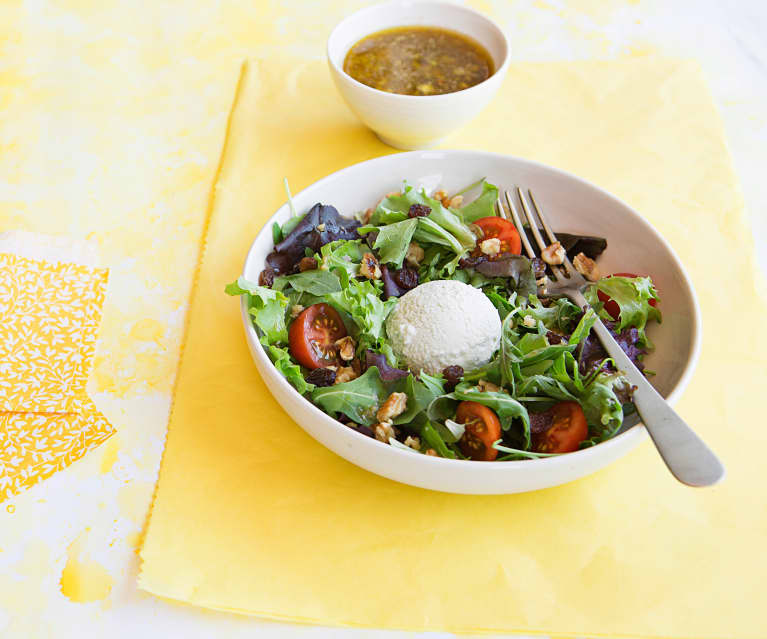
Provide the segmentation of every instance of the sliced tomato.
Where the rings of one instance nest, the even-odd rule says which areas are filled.
[[[483,236],[482,240],[493,238],[499,238],[501,245],[499,256],[505,253],[518,255],[521,251],[521,239],[513,223],[500,217],[494,216],[491,216],[478,219],[474,223],[483,231]]]
[[[458,405],[455,421],[465,425],[465,431],[458,444],[463,454],[475,461],[492,461],[497,457],[498,451],[491,447],[493,443],[501,438],[501,425],[496,413],[491,409],[477,402],[463,401]]]
[[[564,401],[556,404],[550,409],[552,419],[551,425],[542,432],[533,436],[533,450],[542,453],[563,453],[572,452],[578,449],[580,443],[588,437],[588,427],[584,413],[580,405],[574,401]]]
[[[319,303],[308,307],[298,315],[289,327],[289,349],[292,356],[302,365],[310,369],[315,369],[338,364],[338,354],[335,342],[348,334],[341,318],[335,309],[324,303]]]
[[[597,294],[600,301],[604,302],[604,308],[609,315],[616,321],[620,318],[620,308],[618,304],[604,292],[597,290]],[[633,278],[640,277],[638,274],[624,272],[618,272],[605,277],[619,276]],[[652,307],[657,307],[657,300],[652,299],[648,302]]]

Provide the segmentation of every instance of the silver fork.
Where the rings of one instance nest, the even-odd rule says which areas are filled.
[[[692,486],[708,486],[716,483],[724,477],[726,471],[719,459],[681,418],[654,388],[632,362],[599,318],[592,328],[608,354],[636,389],[633,395],[633,402],[659,453],[670,471],[680,482]],[[553,276],[541,287],[548,296],[565,296],[584,310],[590,307],[582,292],[591,284],[573,266],[566,255],[561,266],[547,265]],[[516,192],[536,243],[542,253],[548,245],[558,242],[531,191],[527,190],[527,198],[520,188],[516,187]],[[525,250],[530,258],[538,257],[525,232],[516,206],[510,192],[505,191],[506,208],[500,198],[495,202],[500,215],[514,223],[518,231]],[[549,240],[548,244],[540,235],[534,210]]]

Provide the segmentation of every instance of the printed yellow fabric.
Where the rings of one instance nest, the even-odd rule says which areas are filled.
[[[752,639],[764,636],[763,578],[767,571],[767,517],[763,459],[767,436],[762,417],[767,345],[757,335],[767,309],[752,277],[753,253],[720,122],[698,68],[691,62],[647,58],[618,61],[512,65],[502,90],[482,116],[451,139],[451,145],[520,155],[570,170],[617,194],[643,213],[670,242],[688,268],[700,298],[704,322],[703,355],[678,409],[724,459],[730,473],[723,485],[697,491],[675,483],[649,442],[599,473],[567,485],[533,493],[505,496],[452,496],[404,486],[359,469],[320,446],[285,415],[256,371],[243,338],[238,300],[224,298],[223,287],[240,273],[247,248],[270,214],[284,202],[283,177],[297,190],[348,164],[392,152],[357,122],[337,96],[323,62],[271,57],[268,65],[248,64],[240,82],[212,206],[207,243],[189,313],[189,325],[155,503],[142,552],[141,587],[157,595],[212,608],[293,621],[419,630],[516,632],[574,636],[643,636]]]
[[[87,395],[85,389],[93,358],[108,274],[107,270],[71,263],[28,259],[11,253],[0,253],[0,502],[64,468],[101,443],[115,431]]]
[[[46,413],[0,413],[0,502],[63,469],[103,442],[115,432],[104,416],[97,409],[87,397],[83,402],[81,413],[58,414]]]
[[[52,263],[29,259],[8,253],[0,253],[0,411],[27,412],[53,412],[62,413],[77,410],[77,400],[84,394],[98,331],[107,276],[107,270],[69,263]]]

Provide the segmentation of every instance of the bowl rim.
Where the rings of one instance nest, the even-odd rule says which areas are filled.
[[[331,68],[341,77],[359,89],[369,91],[378,96],[385,96],[389,99],[406,102],[416,100],[423,104],[428,100],[433,101],[449,99],[451,96],[466,95],[475,90],[479,91],[491,81],[504,76],[510,63],[510,43],[505,31],[494,21],[485,14],[464,5],[438,0],[394,0],[390,2],[380,3],[361,8],[345,17],[335,25],[328,37],[326,45],[326,57]],[[479,83],[461,90],[442,94],[420,96],[387,92],[370,86],[360,82],[345,72],[342,66],[338,65],[331,54],[331,44],[339,29],[348,22],[364,14],[390,7],[414,7],[412,6],[425,5],[437,7],[445,7],[478,17],[497,33],[503,43],[504,51],[501,63],[488,78]],[[357,37],[352,46],[362,39],[377,32],[373,31]],[[453,30],[459,33],[464,33],[456,26]],[[348,53],[348,49],[344,54],[344,60]]]
[[[614,448],[630,450],[648,435],[641,421],[615,436],[596,445],[569,453],[551,457],[508,461],[492,462],[454,459],[415,454],[378,441],[343,425],[300,394],[274,366],[261,343],[248,311],[247,299],[243,296],[241,300],[241,316],[247,340],[251,345],[251,351],[274,381],[305,406],[315,418],[347,436],[356,437],[360,446],[376,446],[370,450],[372,454],[390,455],[403,461],[410,459],[436,467],[440,465],[447,469],[461,463],[463,468],[473,467],[476,472],[494,474],[504,469],[504,474],[524,472],[528,469],[544,470],[572,462],[585,461],[594,457],[610,457],[609,451]],[[675,404],[689,383],[699,360],[702,342],[702,317],[698,297],[689,274],[673,248],[651,224],[632,207],[616,196],[589,181],[563,169],[525,158],[496,152],[456,149],[441,149],[436,151],[411,151],[380,156],[350,165],[331,173],[307,186],[292,197],[297,200],[307,191],[332,180],[338,179],[362,166],[405,156],[465,156],[484,157],[516,162],[538,170],[548,171],[563,178],[573,180],[600,193],[615,205],[621,207],[651,234],[668,253],[681,274],[683,283],[692,301],[693,316],[691,353],[677,382],[665,398],[671,405]],[[252,242],[245,259],[242,271],[243,275],[250,271],[248,267],[264,236],[268,235],[271,241],[271,227],[288,203],[284,203],[270,216]]]

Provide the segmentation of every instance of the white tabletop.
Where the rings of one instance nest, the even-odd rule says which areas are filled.
[[[401,637],[404,633],[368,630],[344,630],[284,624],[197,609],[156,599],[137,590],[137,532],[142,528],[161,456],[164,431],[160,427],[122,443],[134,448],[136,463],[118,463],[110,473],[91,472],[103,461],[99,455],[92,455],[0,507],[8,516],[0,528],[0,593],[0,635],[8,637],[186,637],[249,637],[255,635],[277,637]],[[503,18],[513,44],[513,58],[520,61],[602,58],[624,55],[660,54],[695,58],[700,62],[725,124],[728,141],[752,223],[761,268],[767,273],[767,152],[767,1],[751,0],[723,3],[716,0],[634,0],[598,3],[567,3],[563,0],[507,2],[491,1],[492,8]],[[114,582],[110,595],[102,601],[78,604],[61,595],[59,581],[69,546],[90,526],[89,552],[92,558],[107,568]],[[162,425],[169,406],[165,397],[148,394],[141,400],[143,413],[155,416],[154,422]],[[95,397],[106,413],[117,414],[125,408],[106,397]],[[24,522],[13,520],[12,510],[24,512]],[[580,11],[565,4],[582,4],[590,9]],[[431,638],[452,635],[423,633]]]

